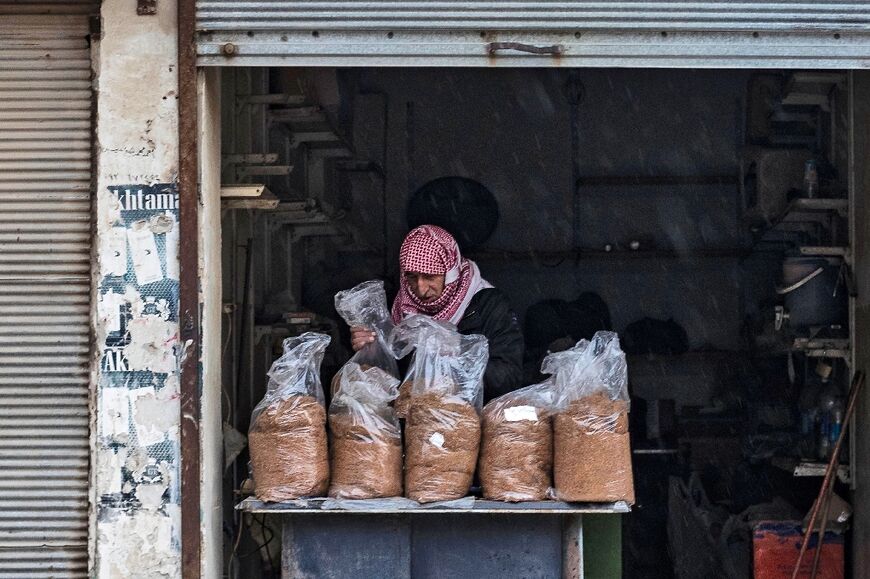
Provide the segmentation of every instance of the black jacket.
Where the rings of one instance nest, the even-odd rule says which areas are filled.
[[[507,295],[495,288],[480,290],[472,298],[463,317],[458,324],[458,331],[463,334],[482,334],[488,339],[489,349],[489,359],[484,378],[484,400],[488,401],[496,397],[519,388],[521,384],[524,347],[523,335],[516,316],[512,310]]]

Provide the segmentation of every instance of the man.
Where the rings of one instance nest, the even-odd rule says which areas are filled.
[[[393,321],[398,323],[410,315],[422,314],[455,324],[461,334],[483,334],[489,342],[489,359],[484,377],[484,399],[488,400],[518,388],[522,378],[523,338],[516,316],[512,311],[507,297],[482,278],[477,265],[472,261],[462,257],[455,239],[445,230],[436,226],[424,225],[412,230],[406,237],[400,250],[400,288],[392,308]],[[375,340],[375,334],[366,328],[355,327],[351,330],[352,346],[355,352]]]

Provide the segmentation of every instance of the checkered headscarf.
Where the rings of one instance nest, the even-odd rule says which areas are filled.
[[[480,290],[492,286],[483,280],[475,263],[462,257],[458,246],[452,235],[442,228],[431,225],[424,225],[414,229],[406,237],[400,249],[400,290],[393,304],[392,313],[394,322],[398,323],[407,316],[415,314],[424,314],[438,320],[442,320],[457,324],[464,314],[472,296]],[[413,272],[431,275],[445,275],[445,287],[441,297],[431,302],[423,302],[412,292],[405,279],[405,272]]]

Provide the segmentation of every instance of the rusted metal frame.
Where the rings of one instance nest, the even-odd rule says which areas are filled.
[[[200,415],[201,411],[200,334],[199,272],[198,177],[197,77],[195,31],[195,0],[177,0],[178,44],[178,62],[179,160],[178,171],[180,246],[178,254],[180,263],[179,318],[182,351],[180,363],[180,397],[181,495],[181,542],[182,576],[186,579],[199,579],[201,575],[201,474]]]

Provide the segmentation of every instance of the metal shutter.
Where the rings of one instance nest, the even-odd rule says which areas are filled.
[[[743,1],[703,0],[592,1],[570,0],[303,0],[295,1],[197,0],[198,51],[200,64],[224,66],[336,65],[469,66],[564,66],[854,68],[870,66],[870,13],[866,0],[849,2],[833,0]],[[519,43],[521,46],[503,46],[492,54],[493,43]],[[528,53],[529,47],[551,47],[542,54]]]
[[[0,577],[86,577],[88,564],[88,526],[91,188],[92,116],[91,69],[87,12],[94,2],[0,3]],[[70,16],[23,15],[34,10],[45,15],[65,10]]]

